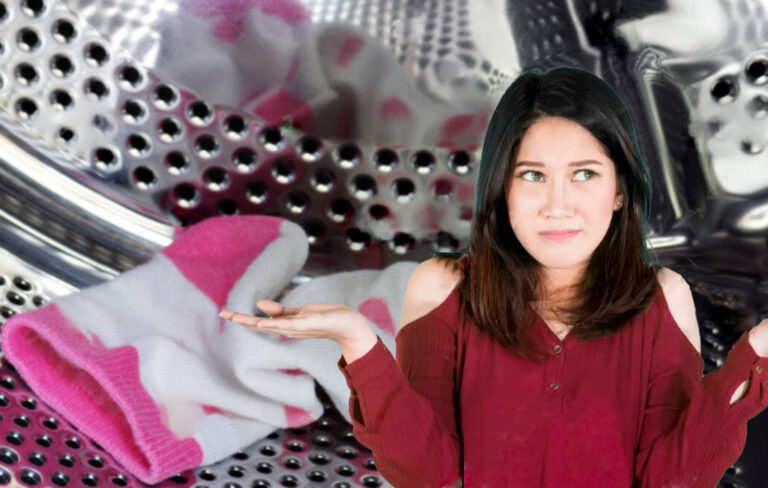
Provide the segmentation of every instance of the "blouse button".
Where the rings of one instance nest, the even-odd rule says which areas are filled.
[[[759,365],[756,366],[756,371],[759,373],[761,373],[763,369],[763,366],[759,364]]]
[[[560,353],[562,348],[561,347],[560,345],[555,345],[553,348],[553,350],[555,354],[559,354]]]
[[[557,389],[559,385],[555,382],[553,382],[549,385],[551,389],[555,390]]]

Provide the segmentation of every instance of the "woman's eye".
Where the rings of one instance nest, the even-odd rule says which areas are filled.
[[[588,169],[581,169],[583,170],[579,170],[575,173],[579,173],[584,172],[589,175],[586,179],[590,179],[596,175],[598,174]]]
[[[518,176],[528,181],[540,181],[543,175],[541,172],[532,170],[521,172]],[[587,175],[582,181],[591,179],[598,174],[593,171],[588,169],[582,169],[575,172],[574,174],[583,173]],[[531,179],[525,178],[525,175],[530,173],[536,175],[536,179]]]
[[[521,173],[518,175],[524,179],[527,179],[523,177],[525,176],[525,175],[531,173],[531,174],[542,175],[542,173],[537,171],[529,170]],[[537,180],[533,180],[534,181],[539,181]],[[532,180],[528,180],[528,181],[532,181]]]

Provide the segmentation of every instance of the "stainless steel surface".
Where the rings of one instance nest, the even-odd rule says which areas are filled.
[[[570,65],[592,70],[611,84],[628,106],[654,185],[650,241],[664,264],[685,275],[695,292],[706,372],[719,366],[737,335],[767,315],[768,153],[768,1],[671,0],[660,2],[447,0],[443,1],[95,0],[0,0],[0,262],[2,318],[55,296],[109,279],[143,262],[172,239],[173,229],[218,214],[258,213],[284,216],[302,225],[309,235],[310,257],[298,280],[345,269],[383,267],[401,259],[421,261],[433,250],[463,249],[470,230],[479,147],[493,107],[509,83],[526,68]],[[765,413],[751,424],[744,456],[724,476],[721,486],[764,486],[768,472],[757,451],[768,430]],[[226,462],[209,473],[187,474],[187,482],[201,486],[251,485],[258,478],[256,464],[251,457],[235,460],[244,470],[239,478]],[[29,457],[1,451],[0,462],[13,477],[36,466]],[[273,474],[293,473],[293,486],[329,486],[329,481],[313,480],[307,472],[282,465]],[[4,408],[24,409],[11,404],[0,408],[2,435],[21,430]],[[362,486],[362,470],[342,479]],[[0,448],[19,450],[2,436]],[[39,472],[53,477],[53,467]],[[294,455],[307,462],[306,451]]]

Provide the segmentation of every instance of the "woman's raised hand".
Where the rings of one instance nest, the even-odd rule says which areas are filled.
[[[357,338],[370,337],[372,331],[364,316],[358,312],[347,307],[332,303],[316,303],[303,305],[299,307],[285,307],[279,303],[271,300],[258,300],[257,306],[273,317],[271,319],[252,316],[223,309],[219,315],[226,319],[257,331],[276,333],[295,338],[329,338],[343,345],[353,343]]]

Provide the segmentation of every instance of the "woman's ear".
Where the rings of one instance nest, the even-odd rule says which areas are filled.
[[[622,206],[623,202],[623,195],[618,195],[615,202],[614,207],[614,209],[618,210]]]

